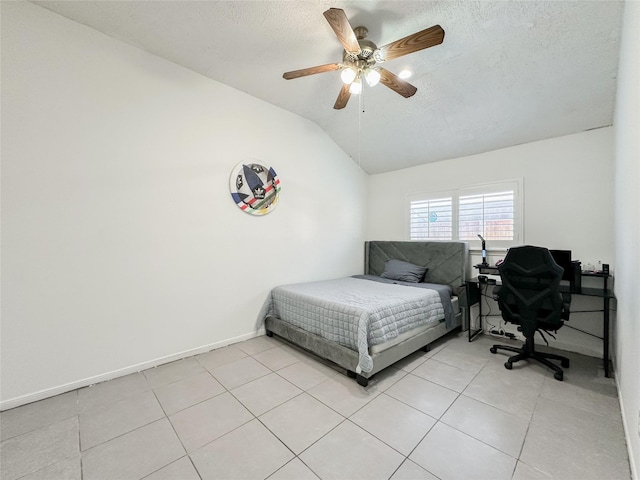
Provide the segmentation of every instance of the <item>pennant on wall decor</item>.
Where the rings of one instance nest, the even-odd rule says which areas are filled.
[[[248,213],[254,215],[264,215],[270,212],[274,209],[278,202],[280,190],[280,181],[274,169],[255,163],[246,163],[242,162],[234,167],[230,179],[230,189],[232,198],[239,208]]]

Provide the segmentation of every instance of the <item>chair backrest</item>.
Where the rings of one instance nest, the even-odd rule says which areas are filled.
[[[524,336],[533,335],[538,328],[545,330],[556,330],[562,326],[563,300],[560,290],[560,282],[564,269],[556,264],[548,249],[534,246],[522,246],[510,248],[503,262],[498,268],[501,277],[502,285],[498,293],[498,303],[505,321],[522,325]]]

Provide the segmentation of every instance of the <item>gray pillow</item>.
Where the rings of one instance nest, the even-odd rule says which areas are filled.
[[[396,280],[407,282],[417,283],[421,282],[425,274],[429,268],[420,266],[407,262],[395,259],[386,260],[384,271],[380,277]]]

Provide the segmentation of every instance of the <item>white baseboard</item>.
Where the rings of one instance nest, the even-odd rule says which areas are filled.
[[[265,329],[263,327],[254,332],[242,335],[218,342],[202,346],[192,349],[158,358],[134,365],[54,387],[17,397],[5,400],[0,402],[0,411],[6,410],[41,400],[68,392],[74,390],[142,371],[151,368],[185,358],[203,353],[232,344],[244,341],[265,334]]]
[[[618,377],[615,375],[616,384],[621,411],[623,425],[623,429],[625,433],[625,438],[627,447],[631,473],[631,478],[634,480],[640,480],[640,475],[638,469],[640,465],[636,465],[636,459],[632,450],[631,435],[635,434],[635,428],[634,430],[635,422],[628,421],[631,419],[626,418],[624,405],[619,382]],[[631,426],[630,431],[626,428],[630,425]]]

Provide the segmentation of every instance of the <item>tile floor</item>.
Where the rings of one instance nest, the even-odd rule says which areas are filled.
[[[465,334],[454,334],[437,342],[429,353],[418,352],[373,378],[367,389],[310,356],[275,338],[262,337],[3,412],[1,416],[1,479],[155,480],[228,479],[424,479],[549,480],[630,479],[630,471],[616,389],[613,380],[604,378],[598,360],[574,354],[564,382],[555,381],[550,371],[535,364],[518,364],[509,372],[503,366],[505,355],[488,353],[493,338],[483,336],[468,344]]]

